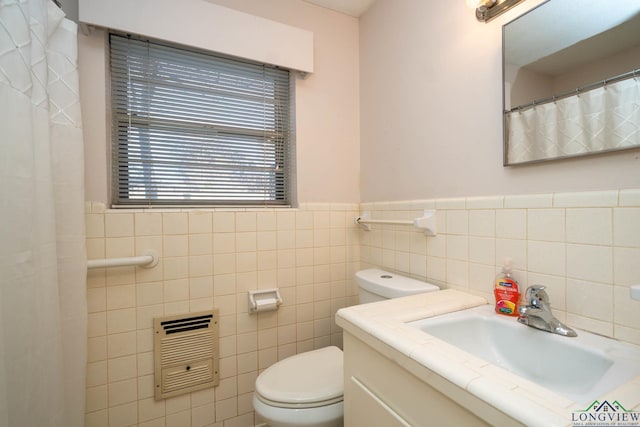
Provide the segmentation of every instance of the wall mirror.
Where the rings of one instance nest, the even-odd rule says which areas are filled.
[[[550,160],[632,148],[640,146],[640,0],[618,0],[610,2],[599,0],[548,0],[525,14],[503,26],[504,152],[504,166]]]

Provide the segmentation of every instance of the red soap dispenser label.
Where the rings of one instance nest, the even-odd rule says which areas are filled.
[[[507,277],[502,277],[497,279],[495,283],[494,295],[496,300],[495,309],[496,313],[512,316],[518,316],[517,308],[519,297],[518,285],[516,281]]]

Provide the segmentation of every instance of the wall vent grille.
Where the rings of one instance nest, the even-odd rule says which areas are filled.
[[[154,318],[154,355],[155,399],[158,400],[198,390],[215,386],[219,384],[219,351],[218,347],[219,337],[218,310],[158,318]]]

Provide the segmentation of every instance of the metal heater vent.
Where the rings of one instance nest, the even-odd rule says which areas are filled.
[[[219,381],[218,354],[219,329],[218,320],[218,310],[194,313],[175,316],[170,316],[154,319],[154,351],[155,399],[158,400],[218,385]]]

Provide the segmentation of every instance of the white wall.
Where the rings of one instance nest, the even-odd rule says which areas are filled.
[[[207,0],[214,3],[290,25],[313,31],[315,44],[314,73],[298,83],[296,100],[298,165],[298,194],[300,202],[350,202],[359,201],[359,159],[360,155],[359,106],[359,50],[358,19],[315,6],[300,0]]]
[[[210,2],[314,32],[314,73],[296,81],[297,161],[298,202],[326,202],[351,203],[359,201],[359,102],[358,19],[317,7],[299,0],[226,1],[222,0],[210,0]],[[86,175],[86,200],[108,203],[108,171],[107,146],[108,112],[106,100],[104,33],[98,30],[87,36],[79,35],[79,65],[84,124]],[[247,38],[260,37],[247,28]],[[185,28],[189,23],[175,22],[176,28]]]
[[[501,194],[523,194],[547,192],[629,188],[640,187],[640,149],[612,154],[526,166],[503,168],[502,163],[502,139],[501,26],[541,2],[527,1],[487,24],[477,22],[472,11],[462,1],[444,2],[417,0],[380,0],[360,19],[361,117],[361,202]]]

